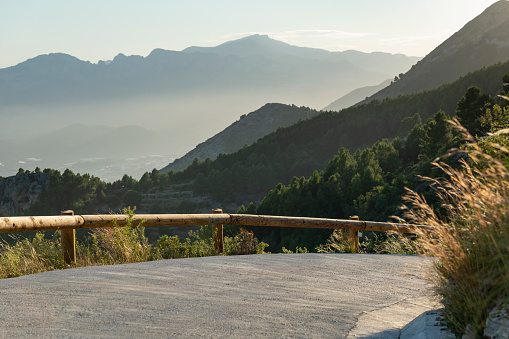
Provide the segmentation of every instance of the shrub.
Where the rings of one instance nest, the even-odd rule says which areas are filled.
[[[137,225],[132,225],[135,219],[134,210],[129,207],[122,210],[126,217],[126,226],[120,227],[115,219],[113,222],[113,227],[94,229],[88,241],[88,246],[84,244],[77,247],[78,263],[85,265],[130,263],[144,261],[148,261],[150,254],[150,246],[147,239],[144,234],[145,230],[142,226],[143,220]]]
[[[349,236],[348,230],[337,229],[333,231],[326,244],[316,247],[317,252],[322,253],[355,253],[355,246],[352,240]]]
[[[181,258],[210,256],[219,254],[215,250],[212,241],[212,231],[210,226],[202,226],[199,231],[194,232],[192,231],[189,232],[189,237],[181,241],[178,236],[174,236],[162,235],[152,249],[151,258],[152,260],[163,259],[170,259]]]
[[[52,238],[46,239],[43,232],[37,232],[32,239],[26,238],[18,238],[14,244],[10,245],[4,242],[0,246],[1,250],[0,257],[0,278],[14,277],[24,275],[38,273],[50,270],[62,269],[67,267],[63,259],[63,255],[60,243],[60,232],[57,231]]]
[[[265,248],[269,246],[269,245],[263,242],[258,242],[258,239],[250,232],[243,228],[241,228],[239,233],[234,237],[224,237],[224,253],[227,255],[235,255],[256,254],[260,254],[264,253]]]
[[[360,239],[359,248],[360,253],[396,254],[414,255],[421,253],[420,248],[420,244],[415,235],[402,234],[396,233],[374,232],[365,231]],[[316,247],[317,252],[324,253],[355,253],[355,246],[347,230],[336,229],[331,235],[326,243]]]
[[[434,179],[424,178],[430,182],[441,201],[444,214],[440,215],[429,205],[423,197],[410,190],[406,197],[406,218],[414,223],[435,226],[431,232],[419,234],[423,240],[423,250],[436,257],[430,277],[445,307],[445,316],[448,327],[458,336],[468,332],[471,337],[482,337],[489,311],[501,303],[508,304],[509,298],[509,170],[499,161],[500,157],[487,155],[472,138],[465,134],[471,142],[468,153],[469,161],[461,160],[463,168],[455,169],[442,163],[433,164],[444,172],[444,178]],[[491,149],[507,155],[509,150],[491,144]]]
[[[309,253],[309,252],[306,247],[301,247],[297,246],[295,252],[291,251],[292,250],[287,249],[284,247],[282,247],[282,253],[286,254],[301,253]]]

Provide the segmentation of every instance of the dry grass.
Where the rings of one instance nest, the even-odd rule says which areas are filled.
[[[394,233],[372,232],[366,231],[360,240],[359,247],[359,253],[366,253],[389,254],[398,254],[413,255],[421,253],[420,242],[416,241],[416,237],[413,235]],[[317,252],[322,253],[355,253],[355,246],[353,241],[349,235],[349,230],[336,229],[330,236],[326,244],[321,245],[316,248]]]
[[[113,227],[94,229],[86,244],[77,244],[77,261],[78,265],[82,266],[129,263],[148,261],[151,254],[151,248],[144,234],[143,220],[137,225],[133,224],[135,217],[134,210],[127,208],[122,211],[126,216],[126,226],[119,227],[115,219],[113,222]]]
[[[213,244],[211,226],[202,226],[200,230],[195,232],[191,231],[186,239],[181,239],[177,236],[169,236],[165,235],[159,238],[156,244],[149,244],[144,234],[143,220],[140,224],[134,225],[135,216],[134,211],[129,208],[123,211],[126,216],[126,226],[95,229],[85,242],[76,241],[77,262],[71,266],[64,263],[60,239],[60,231],[55,232],[52,238],[45,238],[44,233],[39,232],[32,238],[25,238],[19,237],[11,244],[6,243],[0,244],[0,278],[6,278],[72,267],[130,263],[164,259],[198,257],[218,255]],[[240,233],[234,237],[224,237],[225,249],[225,255],[264,253],[264,249],[269,245],[257,241],[252,232],[241,229]]]
[[[230,255],[262,254],[269,245],[263,242],[259,242],[252,232],[250,232],[243,228],[240,228],[240,232],[236,236],[232,237],[224,237],[224,250],[225,254]]]
[[[466,153],[468,160],[461,160],[461,168],[456,169],[443,163],[433,164],[443,171],[445,177],[439,179],[423,178],[429,181],[440,199],[444,213],[440,215],[429,205],[423,197],[409,190],[406,196],[406,219],[412,223],[436,226],[432,232],[420,234],[424,253],[436,256],[430,276],[434,284],[436,292],[442,298],[446,311],[446,320],[449,328],[458,336],[467,332],[474,337],[482,337],[488,312],[500,302],[508,302],[509,293],[509,171],[498,159],[485,153],[456,121],[456,128],[462,130],[471,142]],[[508,154],[508,150],[497,145],[489,145],[500,153]]]
[[[326,244],[321,245],[316,248],[317,252],[322,253],[355,253],[355,244],[349,236],[349,230],[335,229],[329,238]]]
[[[15,242],[12,244],[5,243],[0,244],[1,253],[0,254],[0,278],[7,278],[43,272],[50,270],[61,269],[68,266],[64,263],[60,242],[60,233],[56,232],[52,239],[46,239],[43,233],[39,232],[31,239],[27,238],[14,237]]]

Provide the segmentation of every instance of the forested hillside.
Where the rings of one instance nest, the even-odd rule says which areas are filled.
[[[242,206],[239,212],[274,215],[311,216],[347,219],[351,215],[358,215],[361,220],[385,221],[392,216],[401,216],[399,208],[403,203],[402,197],[407,187],[423,195],[429,203],[433,204],[437,198],[428,183],[423,182],[422,177],[434,177],[444,173],[432,165],[433,161],[445,162],[454,167],[458,166],[464,157],[459,153],[449,157],[442,157],[452,148],[461,147],[464,137],[450,122],[451,117],[441,110],[422,124],[417,113],[411,120],[418,122],[403,139],[397,137],[391,141],[385,139],[378,141],[371,147],[357,150],[353,153],[342,147],[322,172],[315,171],[310,178],[294,177],[288,185],[279,184],[269,192],[257,208],[251,203],[247,209]],[[488,150],[492,147],[490,143],[495,142],[505,147],[509,145],[508,131],[509,123],[509,100],[484,94],[480,88],[472,86],[459,101],[455,111],[456,117],[471,135],[476,136],[483,149]],[[256,234],[265,241],[287,247],[306,246],[313,248],[320,244],[330,232],[324,231],[265,228],[255,230]],[[509,91],[509,72],[498,82],[502,93],[507,95]],[[509,155],[502,160],[505,165],[509,167]],[[442,206],[436,206],[438,212]]]
[[[179,195],[183,198],[194,191],[217,201],[230,202],[237,206],[253,201],[259,202],[267,195],[256,211],[255,205],[248,206],[249,212],[316,216],[347,217],[351,214],[358,214],[364,219],[383,220],[393,213],[404,185],[415,187],[415,174],[427,174],[430,168],[429,161],[443,152],[452,141],[444,119],[455,114],[458,103],[471,85],[478,85],[483,92],[468,90],[474,101],[483,106],[483,93],[488,93],[489,99],[502,88],[502,76],[509,71],[509,62],[474,72],[452,83],[431,91],[371,103],[337,112],[326,112],[286,128],[282,128],[233,154],[221,155],[215,160],[196,161],[182,172],[161,173],[156,170],[144,174],[139,181],[127,176],[113,183],[105,183],[91,176],[75,174],[70,171],[60,172],[48,169],[43,171],[51,178],[49,187],[27,213],[38,215],[59,214],[61,210],[73,209],[78,213],[90,213],[116,211],[123,206],[144,206],[145,196],[158,194],[168,188],[187,193]],[[282,246],[284,236],[280,234],[259,234],[265,240],[273,239]],[[295,235],[285,245],[291,248],[294,242],[313,238]],[[167,213],[178,212],[174,210],[163,210]],[[323,234],[311,242],[322,239]],[[445,113],[436,114],[441,108]]]
[[[371,147],[360,149],[352,153],[345,148],[341,148],[324,170],[315,172],[308,178],[295,176],[288,185],[279,184],[268,193],[256,210],[252,204],[244,211],[259,214],[319,217],[346,219],[352,215],[358,215],[362,220],[385,221],[392,215],[399,215],[398,207],[402,204],[401,196],[405,193],[405,186],[425,194],[428,187],[422,183],[416,175],[433,176],[431,161],[444,153],[450,148],[458,145],[459,137],[453,133],[452,126],[448,121],[450,117],[440,110],[424,124],[416,117],[417,124],[404,139],[398,137],[390,141],[386,139],[378,141]],[[288,248],[302,246],[313,248],[323,243],[331,231],[297,230],[268,228],[254,230],[259,237],[270,244],[279,244]],[[427,197],[433,202],[432,195]]]
[[[202,161],[208,158],[214,159],[221,153],[234,153],[244,146],[252,143],[280,127],[286,127],[292,125],[300,120],[304,120],[319,114],[318,111],[305,107],[299,107],[273,103],[265,105],[257,110],[241,117],[235,122],[222,131],[211,138],[201,143],[182,157],[176,160],[161,170],[164,174],[171,170],[180,171],[186,168],[197,158]]]
[[[280,182],[287,182],[294,176],[309,176],[316,170],[324,169],[327,163],[341,147],[354,151],[371,145],[377,141],[386,138],[405,137],[414,125],[431,117],[441,109],[450,116],[454,115],[457,104],[470,86],[479,86],[486,94],[493,95],[500,90],[502,77],[509,69],[509,61],[471,73],[450,84],[444,85],[437,89],[380,101],[374,101],[364,105],[353,107],[337,112],[325,112],[311,119],[302,121],[287,128],[281,128],[258,141],[252,145],[244,148],[233,154],[223,154],[213,161],[194,161],[184,172],[170,173],[176,182],[194,181],[193,189],[198,192],[208,193],[219,199],[226,200],[234,200],[243,195],[266,192]]]
[[[404,126],[411,126],[407,132],[400,128],[401,137],[377,140],[372,146],[350,151],[344,147],[340,148],[322,170],[315,170],[311,176],[294,176],[287,185],[281,183],[275,184],[258,206],[251,204],[239,208],[239,213],[248,213],[318,217],[347,218],[351,215],[356,215],[365,220],[383,221],[394,215],[398,215],[405,186],[424,195],[430,203],[434,202],[429,185],[422,182],[417,176],[435,177],[439,171],[433,169],[431,162],[453,148],[461,145],[461,138],[449,122],[450,116],[439,109],[432,117],[425,120],[417,113],[405,120]],[[49,187],[31,209],[32,214],[54,214],[63,209],[70,208],[79,213],[91,213],[118,206],[137,205],[142,204],[142,192],[154,194],[165,187],[187,183],[197,191],[207,189],[211,197],[225,197],[224,193],[212,191],[220,188],[233,190],[234,185],[240,185],[244,192],[259,191],[276,179],[271,170],[283,166],[284,160],[276,163],[277,157],[271,159],[265,155],[265,163],[256,163],[256,152],[248,156],[249,162],[242,165],[233,161],[238,159],[253,146],[261,153],[282,155],[282,147],[275,143],[264,143],[264,139],[271,138],[291,129],[287,127],[232,155],[222,155],[216,161],[196,162],[182,172],[161,173],[156,170],[146,174],[138,181],[126,176],[122,180],[109,184],[87,175],[76,175],[69,171],[62,173],[50,169],[43,172],[52,178]],[[470,132],[481,137],[509,127],[509,101],[486,94],[479,87],[470,87],[458,101],[454,113]],[[326,241],[331,231],[326,230],[274,228],[253,228],[254,233],[261,240],[270,244],[270,251],[279,251],[284,247],[288,248],[305,247],[312,249]],[[499,89],[508,92],[509,72],[497,81]],[[489,138],[508,146],[509,142],[504,134],[497,134]],[[455,156],[443,160],[455,167],[461,157]],[[224,173],[217,170],[218,163],[225,167]],[[489,140],[480,139],[485,147],[489,147]],[[242,170],[250,171],[244,178]],[[229,180],[221,179],[224,174]],[[206,182],[204,172],[209,176]],[[330,118],[332,113],[323,115]],[[509,157],[504,162],[509,165]]]

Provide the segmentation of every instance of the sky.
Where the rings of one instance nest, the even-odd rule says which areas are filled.
[[[299,46],[319,48],[334,51],[353,49],[365,52],[379,51],[417,56],[424,56],[496,1],[492,0],[258,0],[101,0],[0,0],[0,68],[12,66],[38,55],[58,52],[70,54],[80,59],[96,63],[100,60],[111,60],[118,54],[147,56],[154,48],[179,51],[190,46],[215,46],[224,42],[254,34],[266,34],[275,39]]]

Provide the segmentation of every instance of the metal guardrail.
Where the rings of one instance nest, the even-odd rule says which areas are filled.
[[[136,214],[133,223],[133,227],[142,222],[144,227],[169,226],[213,225],[214,229],[213,235],[215,248],[219,253],[223,252],[223,225],[308,228],[331,229],[344,229],[349,230],[357,253],[359,248],[359,231],[374,231],[408,233],[417,233],[431,229],[431,226],[365,221],[361,221],[356,217],[350,217],[351,220],[319,218],[257,215],[239,214],[228,214],[218,209],[209,214]],[[0,219],[0,233],[5,233],[35,231],[61,230],[61,239],[64,255],[64,260],[68,263],[76,261],[75,236],[75,230],[83,228],[96,228],[113,227],[115,222],[119,227],[126,226],[127,216],[122,214],[92,215],[74,215],[74,211],[65,211],[59,216],[2,217]]]

